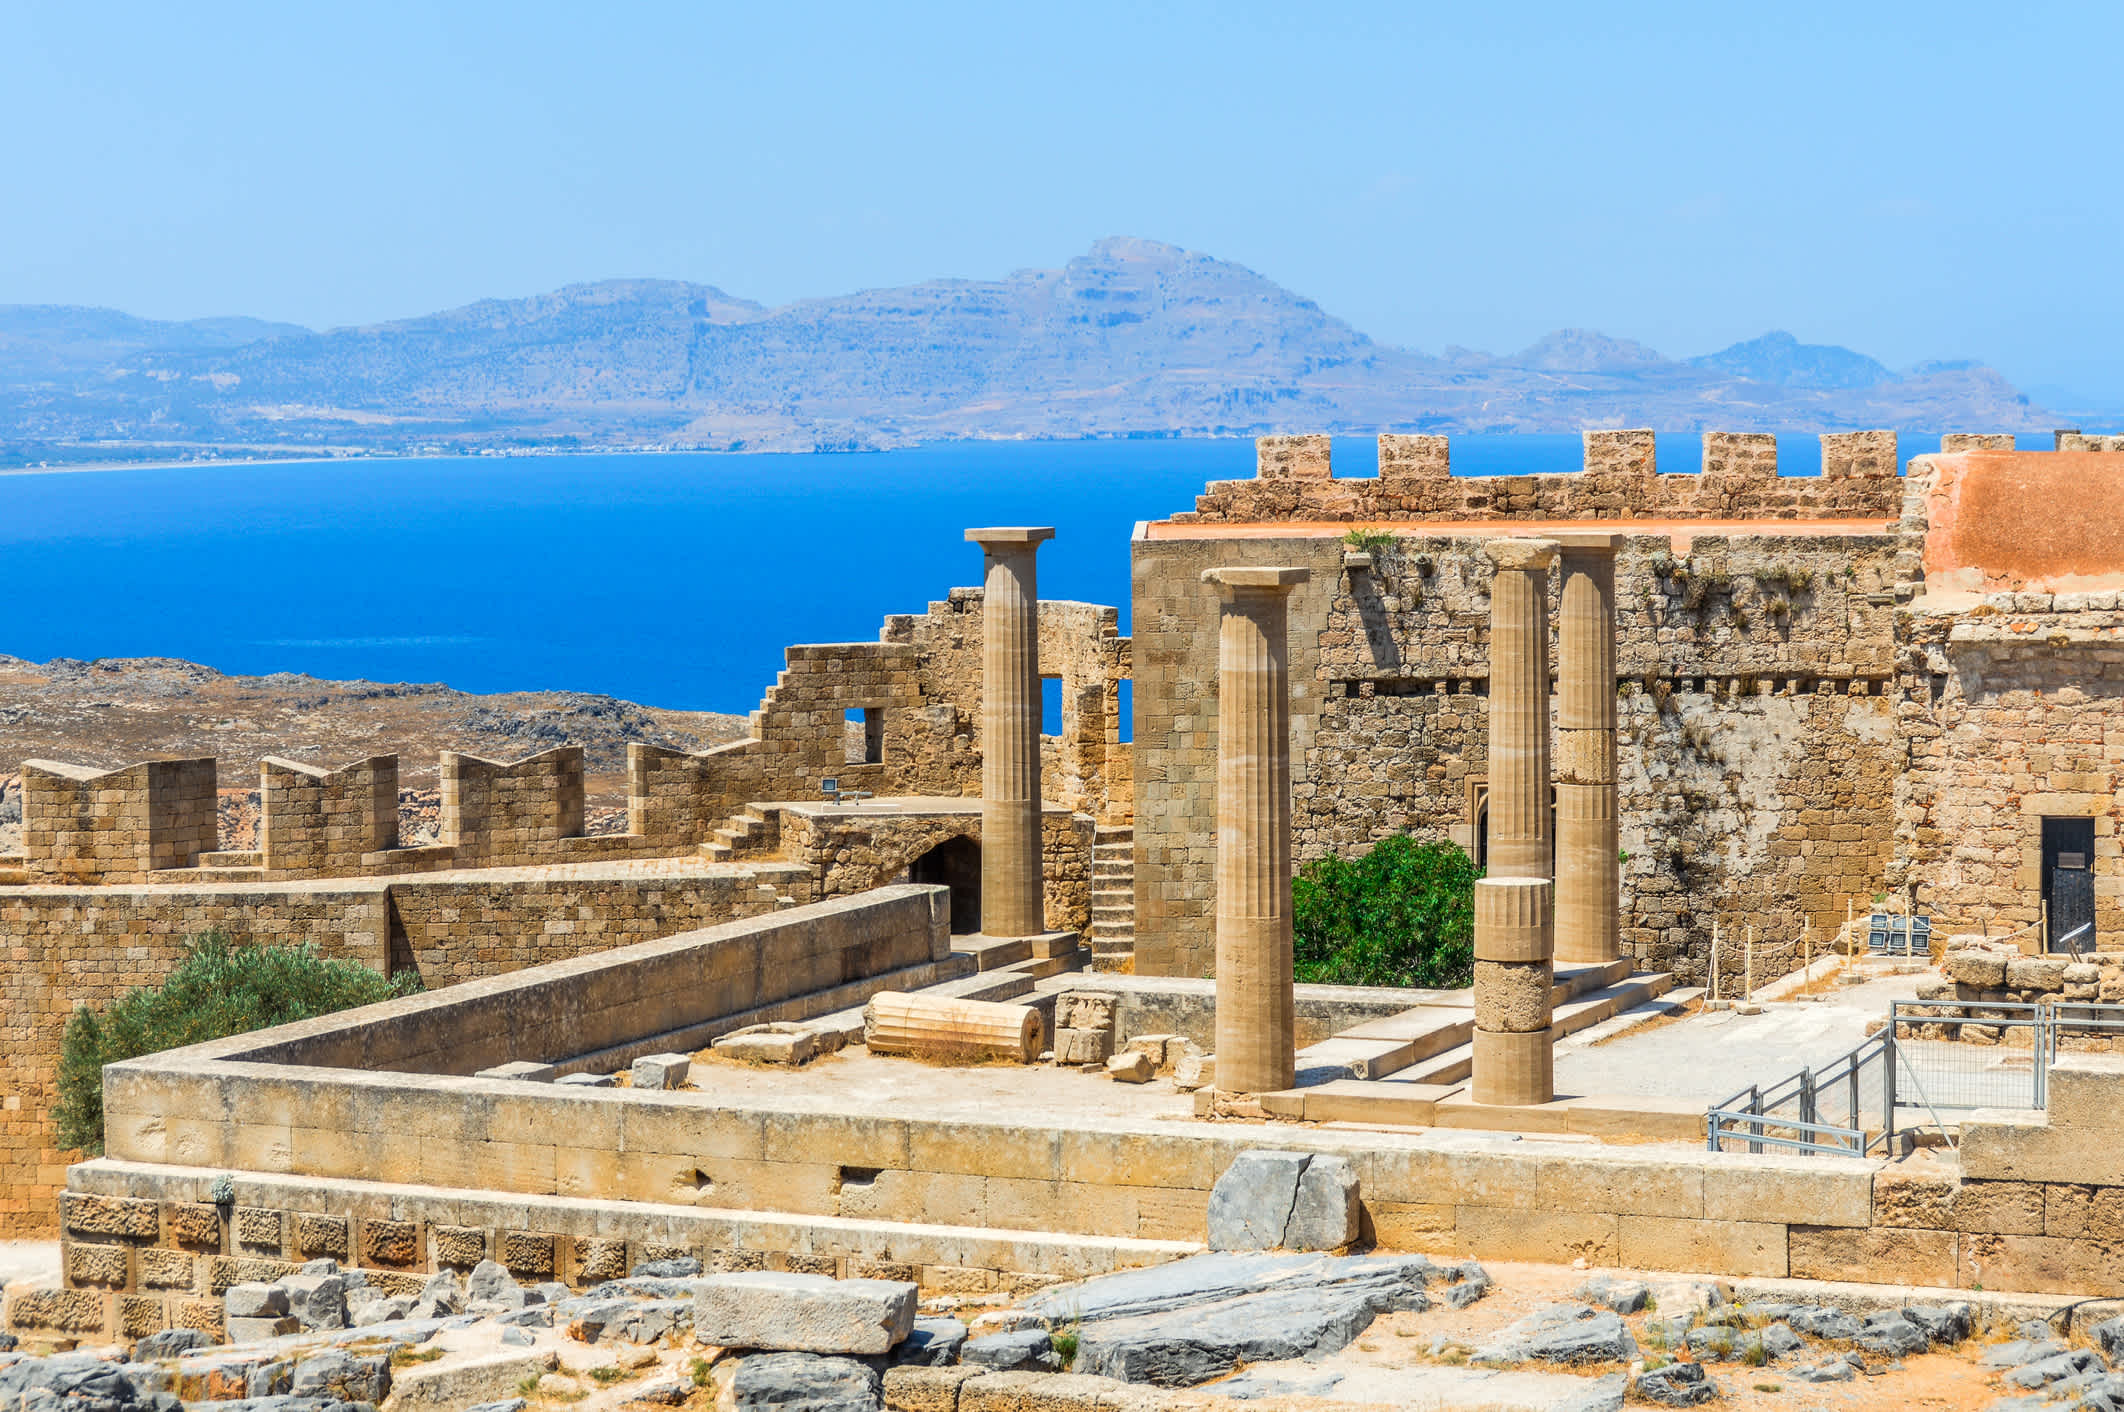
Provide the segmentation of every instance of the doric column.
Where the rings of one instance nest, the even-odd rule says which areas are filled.
[[[1473,1035],[1471,1098],[1485,1104],[1539,1104],[1553,1099],[1553,1050],[1549,1033],[1552,1017],[1553,885],[1547,878],[1486,877],[1475,884],[1474,981],[1475,1028]]]
[[[1305,568],[1212,568],[1201,576],[1220,591],[1215,940],[1217,1089],[1231,1094],[1287,1090],[1295,1080],[1295,1048],[1291,884],[1288,641],[1288,596],[1311,576]]]
[[[1552,540],[1501,539],[1488,542],[1487,549],[1496,567],[1492,585],[1489,676],[1488,817],[1488,877],[1553,877],[1548,654],[1547,572],[1558,547]]]
[[[993,936],[1033,936],[1045,933],[1041,838],[1040,732],[1042,703],[1038,655],[1038,602],[1035,557],[1038,546],[1055,535],[1047,526],[967,529],[966,538],[982,546],[985,558],[983,634],[982,752],[982,930]]]
[[[1620,955],[1619,918],[1620,893],[1616,740],[1616,645],[1614,607],[1615,558],[1623,537],[1615,534],[1575,533],[1554,536],[1561,547],[1556,754],[1556,822],[1555,957],[1562,962],[1607,962]]]

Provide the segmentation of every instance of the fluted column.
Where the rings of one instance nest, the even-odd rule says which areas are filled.
[[[1038,651],[1038,601],[1035,557],[1038,546],[1055,535],[1046,526],[967,529],[966,538],[982,546],[985,558],[983,633],[982,752],[982,930],[993,936],[1034,936],[1045,932],[1041,833],[1040,729],[1042,709]]]
[[[1489,675],[1488,816],[1488,877],[1551,878],[1554,865],[1551,833],[1550,704],[1548,660],[1547,572],[1558,547],[1552,540],[1492,539],[1486,547],[1496,567],[1492,585]]]
[[[1305,568],[1212,568],[1201,576],[1220,591],[1215,940],[1217,1089],[1229,1093],[1262,1093],[1290,1088],[1295,1078],[1295,1046],[1291,885],[1288,641],[1288,596],[1311,576]]]
[[[1484,878],[1475,883],[1474,982],[1475,1019],[1470,1096],[1480,1104],[1540,1104],[1553,1099],[1553,1049],[1551,1039],[1553,972],[1553,883],[1543,877]]]
[[[1620,901],[1616,719],[1615,559],[1623,537],[1613,534],[1575,533],[1554,536],[1561,547],[1556,754],[1556,891],[1555,957],[1563,962],[1606,962],[1620,955],[1619,916]]]
[[[1558,547],[1549,540],[1492,540],[1487,547],[1494,564],[1489,674],[1489,866],[1474,895],[1474,1030],[1470,1097],[1479,1103],[1523,1104],[1548,1102],[1553,1096],[1553,1055],[1550,1039],[1554,945],[1554,858],[1551,838],[1547,572]]]

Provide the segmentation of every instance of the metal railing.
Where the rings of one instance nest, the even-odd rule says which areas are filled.
[[[2124,1005],[2078,1001],[2012,1002],[1919,1000],[1891,1002],[1885,1027],[1820,1069],[1809,1067],[1771,1086],[1751,1085],[1706,1111],[1709,1150],[1761,1152],[1769,1148],[1824,1155],[1862,1156],[1892,1145],[1898,1132],[1929,1123],[1945,1133],[1942,1112],[2046,1107],[2049,1065],[2076,1040],[2124,1039]]]

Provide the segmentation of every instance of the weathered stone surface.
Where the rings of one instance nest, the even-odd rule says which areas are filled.
[[[694,1308],[694,1333],[703,1342],[729,1347],[835,1354],[876,1355],[888,1352],[912,1332],[918,1288],[911,1284],[874,1280],[834,1280],[823,1276],[762,1272],[709,1275],[698,1284]]]
[[[220,1246],[222,1230],[221,1216],[217,1207],[201,1203],[179,1202],[168,1205],[166,1217],[170,1239],[177,1245],[195,1249],[215,1250]]]
[[[124,1412],[156,1406],[133,1386],[120,1365],[87,1356],[63,1356],[24,1360],[0,1369],[0,1407],[12,1409],[17,1407],[88,1412]]]
[[[300,1324],[293,1316],[263,1317],[251,1318],[230,1316],[225,1325],[231,1344],[242,1344],[299,1332]]]
[[[1624,1315],[1637,1313],[1645,1308],[1650,1296],[1649,1287],[1640,1281],[1615,1280],[1605,1276],[1598,1276],[1580,1285],[1576,1292],[1577,1297]]]
[[[1239,1155],[1213,1185],[1208,1207],[1207,1224],[1210,1247],[1214,1250],[1248,1251],[1281,1247],[1310,1154],[1252,1149]]]
[[[382,1403],[392,1388],[389,1355],[354,1356],[334,1349],[312,1355],[298,1363],[293,1371],[289,1391],[296,1396],[331,1396],[348,1401]]]
[[[505,1266],[494,1260],[482,1260],[468,1275],[465,1288],[466,1308],[472,1312],[496,1312],[523,1308],[526,1295]]]
[[[664,1090],[681,1088],[687,1081],[691,1062],[689,1055],[673,1053],[661,1053],[636,1059],[630,1069],[630,1083],[633,1088],[649,1090]]]
[[[278,1317],[290,1313],[289,1291],[280,1284],[245,1283],[229,1287],[225,1297],[226,1312],[230,1318]]]
[[[414,1264],[418,1258],[418,1227],[412,1222],[382,1219],[365,1219],[360,1223],[364,1263],[400,1266]]]
[[[173,1358],[183,1353],[208,1346],[212,1341],[203,1331],[187,1328],[173,1328],[152,1333],[139,1341],[134,1350],[134,1358],[139,1361]]]
[[[784,1351],[756,1355],[740,1360],[732,1380],[733,1405],[739,1410],[761,1409],[765,1412],[876,1412],[880,1405],[881,1377],[868,1366],[851,1358],[819,1356],[813,1353]]]
[[[1973,1328],[1973,1308],[1969,1303],[1957,1301],[1951,1304],[1906,1306],[1902,1312],[1907,1319],[1919,1326],[1935,1345],[1950,1345],[1958,1343],[1969,1337]]]
[[[1427,1307],[1426,1287],[1473,1273],[1482,1275],[1477,1265],[1444,1270],[1423,1256],[1336,1256],[1317,1254],[1215,1253],[1053,1286],[1021,1300],[1019,1307],[1053,1327],[1116,1318],[1143,1317],[1260,1293],[1333,1288],[1378,1292],[1395,1310]]]
[[[1053,1047],[1056,1062],[1060,1064],[1077,1065],[1105,1064],[1112,1055],[1113,1033],[1112,1028],[1092,1029],[1069,1027],[1055,1030]]]
[[[993,1334],[971,1340],[964,1345],[961,1356],[962,1362],[994,1371],[1019,1371],[1056,1372],[1063,1366],[1046,1329],[1025,1329]]]
[[[1633,1391],[1640,1400],[1660,1405],[1682,1407],[1700,1405],[1716,1398],[1716,1388],[1699,1363],[1671,1363],[1660,1368],[1647,1371],[1637,1378]]]
[[[347,1258],[350,1252],[349,1223],[346,1218],[310,1215],[299,1215],[296,1220],[296,1243],[298,1251],[306,1258],[328,1257],[339,1260]]]
[[[1109,1077],[1117,1082],[1134,1083],[1147,1083],[1156,1075],[1156,1063],[1147,1055],[1138,1051],[1128,1051],[1114,1055],[1106,1061],[1105,1070]]]
[[[594,1073],[575,1073],[554,1080],[555,1086],[581,1088],[610,1088],[618,1086],[616,1079],[612,1074]]]
[[[1581,1304],[1549,1305],[1514,1323],[1476,1351],[1477,1361],[1506,1364],[1530,1361],[1572,1364],[1633,1361],[1637,1356],[1637,1345],[1626,1324],[1616,1314]]]
[[[1868,1315],[1853,1342],[1856,1346],[1867,1351],[1894,1357],[1901,1357],[1925,1351],[1930,1341],[1924,1329],[1904,1316],[1900,1309]]]
[[[1340,1249],[1357,1240],[1360,1230],[1360,1205],[1359,1182],[1355,1169],[1344,1156],[1317,1153],[1310,1158],[1298,1182],[1295,1200],[1281,1243],[1287,1249],[1306,1251]]]
[[[2080,1374],[2101,1371],[2103,1366],[2100,1358],[2091,1350],[2076,1347],[2011,1369],[2004,1374],[2004,1382],[2024,1390],[2043,1387]]]
[[[969,1335],[968,1326],[955,1317],[916,1318],[913,1330],[907,1339],[893,1351],[894,1363],[921,1366],[947,1366],[956,1363]]]
[[[1997,989],[2005,983],[2009,956],[2001,952],[1974,948],[1948,950],[1945,954],[1943,967],[1948,976],[1960,984],[1988,989]]]
[[[958,1412],[962,1387],[970,1380],[991,1375],[987,1369],[959,1366],[906,1365],[889,1368],[882,1377],[885,1405],[894,1412]]]
[[[1857,1318],[1845,1312],[1825,1306],[1803,1306],[1788,1313],[1785,1317],[1787,1322],[1800,1332],[1813,1337],[1843,1341],[1856,1340],[1864,1327]]]
[[[645,1259],[639,1262],[628,1272],[631,1277],[670,1279],[680,1279],[696,1277],[703,1273],[704,1265],[698,1257],[687,1255],[666,1255]]]
[[[2065,983],[2068,963],[2064,958],[2016,956],[2008,960],[2005,970],[2005,984],[2008,989],[2050,991],[2061,990]]]
[[[294,1315],[306,1330],[335,1330],[347,1327],[347,1311],[344,1280],[338,1275],[297,1274],[284,1277],[280,1283],[287,1292],[288,1311]]]
[[[1074,1370],[1087,1374],[1170,1387],[1194,1386],[1230,1372],[1237,1364],[1325,1356],[1346,1346],[1396,1303],[1385,1292],[1357,1287],[1333,1287],[1266,1292],[1139,1317],[1107,1319],[1081,1326]]]

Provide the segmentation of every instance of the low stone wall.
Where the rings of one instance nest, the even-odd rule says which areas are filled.
[[[325,956],[355,960],[382,972],[416,968],[430,987],[472,980],[779,909],[782,894],[808,900],[809,876],[788,865],[725,866],[636,863],[492,871],[461,877],[175,886],[25,887],[0,890],[0,932],[7,964],[0,967],[0,1002],[6,1013],[0,1062],[0,1236],[49,1234],[57,1217],[56,1196],[74,1154],[58,1148],[50,1119],[60,1041],[67,1018],[78,1004],[100,1008],[130,988],[160,984],[183,956],[186,937],[217,930],[240,942],[313,944]]]

